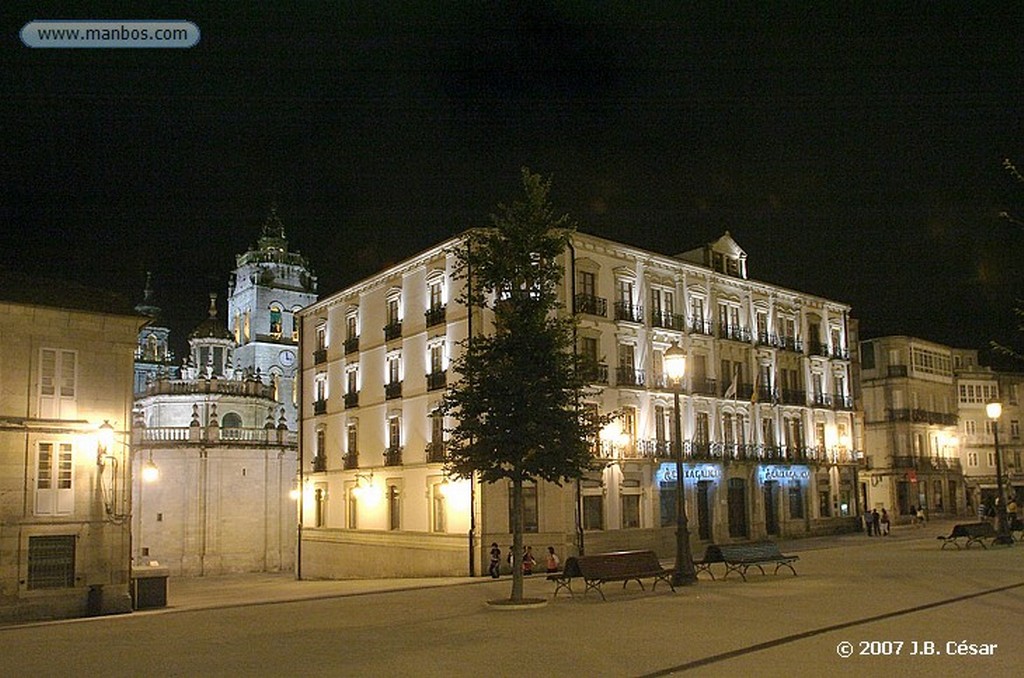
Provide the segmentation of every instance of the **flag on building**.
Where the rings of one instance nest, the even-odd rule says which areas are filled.
[[[738,373],[739,363],[735,363],[734,365],[731,382],[723,397],[728,400],[730,398],[735,399],[737,395],[738,381]]]

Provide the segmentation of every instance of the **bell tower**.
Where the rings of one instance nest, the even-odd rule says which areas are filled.
[[[297,370],[298,322],[296,312],[317,299],[317,280],[305,258],[297,252],[290,252],[284,226],[277,213],[276,205],[272,205],[255,246],[236,258],[236,268],[228,284],[228,326],[236,346],[233,355],[235,368],[260,375],[275,387],[275,393],[285,412],[286,423],[289,429],[296,430],[296,394],[294,388]]]

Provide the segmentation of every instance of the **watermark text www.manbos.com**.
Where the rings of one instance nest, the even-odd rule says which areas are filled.
[[[193,22],[182,20],[35,20],[25,24],[20,31],[21,41],[29,48],[71,49],[124,48],[190,48],[199,43],[200,30]]]

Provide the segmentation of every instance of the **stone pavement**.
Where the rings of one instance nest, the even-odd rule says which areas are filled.
[[[798,676],[953,675],[966,672],[996,676],[1016,674],[1024,663],[1024,546],[943,551],[935,537],[950,532],[950,520],[921,528],[899,527],[889,539],[852,535],[780,542],[784,553],[798,553],[797,573],[707,580],[673,594],[659,585],[657,592],[608,585],[606,603],[595,595],[551,598],[553,586],[540,575],[526,580],[526,594],[549,600],[544,608],[497,612],[484,602],[509,595],[509,581],[451,579],[324,582],[297,581],[286,575],[247,575],[171,581],[169,608],[120,616],[0,629],[2,672],[9,675],[68,675],[54,672],[53,657],[73,649],[73,662],[60,668],[81,675],[292,675],[296,673],[355,676],[518,676],[529,674],[579,676],[741,675]]]

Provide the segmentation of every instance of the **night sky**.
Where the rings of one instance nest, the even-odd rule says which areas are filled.
[[[1019,343],[1012,307],[1024,293],[1019,267],[1024,251],[1024,227],[998,216],[1006,210],[1024,220],[1024,188],[1003,167],[1004,157],[1023,165],[1024,4],[987,2],[954,10],[951,4],[873,3],[869,11],[799,3],[742,3],[735,9],[679,7],[684,3],[478,2],[303,3],[276,11],[241,2],[200,9],[130,2],[107,10],[71,11],[37,3],[5,3],[0,11],[4,37],[0,53],[0,265],[99,286],[139,299],[147,270],[178,339],[205,315],[207,291],[223,294],[235,256],[254,242],[273,201],[293,247],[309,257],[327,294],[468,227],[484,224],[497,203],[518,197],[521,165],[553,178],[552,202],[575,218],[581,230],[669,255],[730,233],[747,252],[750,277],[850,303],[866,337],[903,332],[963,347],[986,348],[991,339]],[[184,50],[48,50],[23,47],[17,33],[29,19],[190,19],[203,33],[198,47]]]

